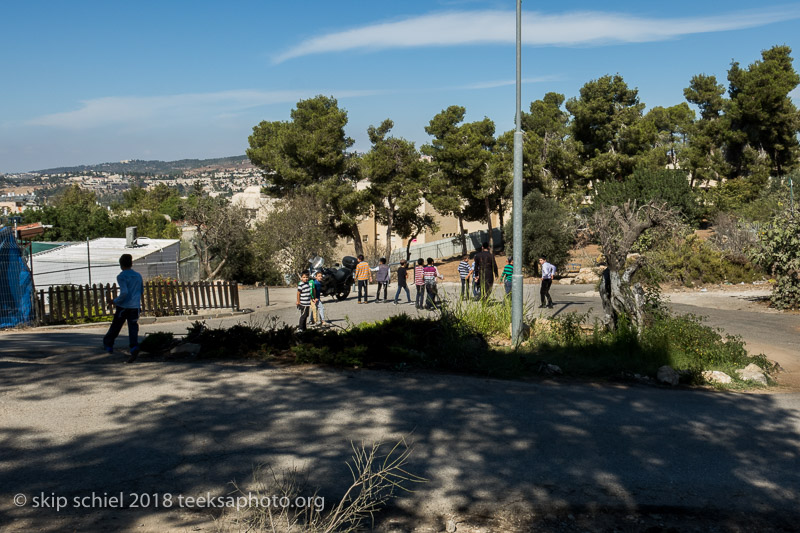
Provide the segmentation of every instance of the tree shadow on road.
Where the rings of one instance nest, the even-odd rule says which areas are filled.
[[[319,487],[329,506],[349,482],[350,441],[394,441],[407,434],[415,444],[409,470],[430,480],[397,501],[397,509],[412,515],[485,514],[502,507],[527,512],[579,508],[634,510],[651,507],[769,513],[778,520],[796,520],[800,504],[800,419],[780,395],[740,394],[621,386],[515,382],[444,375],[295,368],[278,370],[259,366],[155,362],[130,365],[92,364],[40,364],[3,362],[0,379],[5,421],[0,428],[0,527],[48,532],[74,528],[134,529],[143,515],[135,509],[50,509],[14,508],[12,495],[57,494],[71,499],[93,493],[228,494],[231,481],[245,482],[256,464],[306,468],[310,485]],[[208,509],[164,513],[162,523],[177,528],[205,518]]]

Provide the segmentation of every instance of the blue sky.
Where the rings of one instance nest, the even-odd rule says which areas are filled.
[[[0,7],[0,173],[132,159],[212,158],[244,153],[253,126],[264,120],[287,120],[297,100],[323,94],[336,97],[350,118],[347,130],[361,152],[370,149],[365,129],[389,117],[395,122],[394,134],[424,145],[429,139],[423,128],[434,115],[451,104],[466,106],[467,120],[494,119],[498,132],[514,128],[515,1],[469,0],[385,1],[149,1],[123,2],[4,0]],[[675,0],[669,3],[620,0],[612,3],[573,1],[548,4],[523,1],[523,109],[550,90],[574,97],[586,81],[618,72],[648,106],[679,104],[692,74],[715,74],[722,83],[732,59],[746,66],[760,57],[760,51],[777,44],[792,46],[794,58],[800,54],[800,3],[775,3],[767,0],[754,10],[752,1],[732,0],[725,2]],[[800,93],[793,91],[794,103],[800,103]]]

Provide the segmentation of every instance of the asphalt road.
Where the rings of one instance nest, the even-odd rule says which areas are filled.
[[[405,435],[415,445],[409,470],[429,480],[398,498],[396,511],[414,520],[443,524],[446,517],[485,516],[501,511],[519,518],[556,510],[612,509],[622,512],[656,508],[659,512],[733,512],[762,517],[765,524],[796,524],[800,502],[800,393],[742,394],[644,387],[543,382],[525,383],[442,375],[196,363],[143,362],[121,365],[122,354],[107,356],[96,350],[104,327],[0,334],[0,529],[15,531],[164,531],[214,531],[206,508],[131,509],[132,498],[143,493],[191,496],[228,493],[231,481],[246,482],[255,465],[266,463],[278,469],[296,466],[307,470],[309,486],[319,487],[328,507],[350,480],[344,461],[350,456],[350,442],[394,441]],[[346,302],[329,305],[329,314],[340,323],[370,319],[396,312],[417,312],[413,307]],[[550,314],[599,307],[599,301],[578,287],[559,287],[553,296],[559,304]],[[127,508],[74,507],[74,499],[94,495],[123,493]],[[274,291],[268,311],[288,321],[296,318],[291,292]],[[766,331],[778,343],[798,323],[761,314],[768,320],[752,331]],[[32,508],[33,497],[66,497],[67,509]],[[709,310],[711,319],[745,329],[734,315]],[[166,330],[185,331],[185,321],[144,326],[145,331]],[[243,303],[256,307],[259,296],[253,293]],[[263,307],[247,319],[265,320]],[[18,493],[27,498],[24,507],[13,504]]]

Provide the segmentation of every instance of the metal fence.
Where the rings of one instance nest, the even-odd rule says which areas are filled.
[[[411,245],[410,250],[410,258],[442,258],[455,256],[461,254],[463,250],[461,239],[455,237],[417,245]],[[482,243],[489,241],[489,235],[488,231],[482,230],[481,231],[473,232],[465,236],[466,242],[466,246],[468,253],[472,252],[481,247]],[[395,263],[406,258],[406,248],[394,249],[389,259],[389,263]],[[493,228],[493,235],[495,244],[503,242],[502,233],[499,228]]]
[[[178,264],[178,280],[185,282],[191,282],[200,281],[200,266],[199,259],[195,256],[192,257],[181,259]]]

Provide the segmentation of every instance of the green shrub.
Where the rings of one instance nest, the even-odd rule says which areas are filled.
[[[633,174],[622,181],[606,181],[598,184],[593,204],[595,207],[621,205],[630,200],[636,200],[641,205],[653,200],[665,201],[670,207],[680,211],[687,221],[695,221],[699,214],[698,202],[695,194],[691,188],[686,171],[678,170],[656,170],[644,168],[636,169]]]
[[[538,319],[533,323],[531,338],[518,349],[489,346],[486,332],[507,334],[506,302],[445,307],[438,317],[413,317],[398,315],[374,323],[365,323],[342,330],[309,330],[297,337],[292,328],[274,320],[265,326],[239,325],[226,329],[208,329],[203,322],[194,322],[186,339],[202,344],[200,356],[204,358],[236,358],[258,356],[279,352],[292,355],[296,363],[311,363],[337,366],[402,369],[419,368],[515,379],[538,373],[548,363],[558,364],[570,376],[615,377],[621,373],[654,375],[660,366],[667,365],[683,370],[686,382],[700,382],[702,370],[723,370],[736,379],[734,370],[753,362],[766,369],[770,367],[764,355],[749,357],[740,338],[726,336],[707,326],[696,316],[673,316],[662,309],[654,315],[640,336],[628,317],[622,316],[616,330],[610,333],[596,321],[592,326],[587,325],[589,314],[568,313],[549,319]],[[172,335],[164,333],[147,336],[153,344],[168,345]]]
[[[522,230],[523,248],[523,268],[528,272],[537,273],[539,268],[538,261],[539,257],[544,257],[558,268],[562,270],[569,257],[569,252],[576,240],[575,222],[569,212],[554,199],[548,198],[538,191],[534,190],[525,196],[523,202],[523,226]],[[508,256],[513,255],[513,225],[510,220],[504,227],[504,239]]]
[[[225,359],[232,359],[255,356],[263,356],[282,351],[288,350],[294,343],[294,328],[278,322],[276,318],[265,325],[252,325],[238,324],[228,328],[208,328],[204,322],[196,321],[188,329],[185,341],[201,345],[200,358]]]
[[[504,298],[500,300],[489,298],[476,301],[457,298],[447,299],[443,300],[441,313],[449,317],[468,330],[481,335],[485,338],[491,338],[496,337],[509,338],[512,315],[511,298]],[[523,309],[523,317],[529,317],[531,311],[526,304]]]
[[[646,253],[646,268],[639,271],[639,280],[648,277],[656,282],[677,281],[686,286],[697,284],[731,282],[729,283],[751,282],[763,277],[763,273],[755,266],[742,258],[716,250],[707,242],[701,240],[693,234],[684,239],[676,238],[664,243]]]
[[[760,264],[771,274],[777,278],[777,282],[773,289],[771,300],[772,304],[779,309],[800,309],[800,218],[788,212],[774,218],[771,225],[760,233],[761,246],[754,254],[754,260]]]
[[[770,365],[764,355],[749,356],[740,338],[728,335],[723,336],[720,331],[703,324],[702,318],[692,315],[673,316],[667,313],[658,314],[639,337],[631,323],[625,316],[621,319],[616,331],[608,332],[596,322],[589,335],[583,331],[589,314],[568,313],[535,326],[533,336],[525,348],[527,353],[559,365],[567,374],[594,376],[613,376],[622,372],[655,375],[659,367],[666,365],[685,371],[684,381],[690,383],[702,383],[701,372],[705,370],[721,370],[736,378],[735,370],[753,363],[767,370]]]
[[[713,218],[719,212],[734,213],[741,219],[752,222],[768,222],[778,213],[786,209],[790,202],[790,192],[787,178],[778,178],[772,177],[765,183],[739,178],[725,181],[721,186],[713,188],[706,193],[707,215]],[[800,182],[800,174],[795,172],[795,180]]]
[[[754,362],[763,368],[768,370],[768,363],[764,355],[750,356],[747,352],[741,338],[729,335],[723,336],[720,330],[712,328],[702,323],[702,319],[694,315],[683,315],[666,317],[655,321],[646,331],[641,342],[646,349],[662,351],[667,354],[670,366],[682,369],[721,370],[735,377],[734,370]]]
[[[158,353],[166,350],[172,347],[174,343],[174,335],[170,332],[157,332],[146,335],[145,337],[139,345],[141,350],[144,352],[153,353]]]

